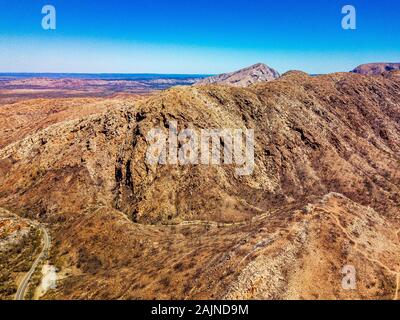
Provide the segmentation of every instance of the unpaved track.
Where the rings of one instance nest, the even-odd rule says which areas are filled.
[[[15,300],[24,300],[25,295],[29,284],[29,282],[37,267],[47,251],[49,250],[50,246],[50,237],[47,231],[43,226],[39,226],[40,229],[42,234],[43,240],[43,246],[42,250],[35,260],[31,267],[31,268],[25,275],[18,288],[15,296]]]
[[[392,269],[377,259],[371,258],[368,253],[363,250],[359,248],[359,242],[353,237],[351,235],[347,230],[345,227],[343,227],[338,217],[327,211],[321,208],[318,208],[323,211],[324,211],[332,217],[334,221],[337,225],[347,237],[347,238],[355,243],[354,248],[354,249],[362,255],[368,260],[372,263],[378,264],[381,268],[385,269],[396,277],[396,287],[393,300],[398,300],[398,292],[400,288],[400,272],[397,271]],[[400,230],[396,232],[398,236],[400,231]]]

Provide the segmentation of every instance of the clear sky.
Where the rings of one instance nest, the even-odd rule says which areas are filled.
[[[198,73],[209,74],[230,71],[258,62],[263,62],[282,72],[292,69],[299,69],[311,73],[322,73],[338,71],[348,71],[361,63],[387,61],[400,63],[400,0],[241,0],[110,0],[0,0],[0,72],[62,72],[113,73]],[[342,15],[341,10],[346,3],[355,6],[357,13],[357,30],[343,30],[341,26]],[[57,11],[57,30],[44,30],[41,26],[42,17],[41,8],[47,4],[54,5]]]

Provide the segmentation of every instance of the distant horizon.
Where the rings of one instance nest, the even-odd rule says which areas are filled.
[[[205,74],[201,73],[168,73],[146,72],[4,72],[0,71],[0,77],[25,76],[58,76],[54,78],[62,78],[61,75],[72,76],[114,76],[141,77],[139,76],[148,77],[168,77],[172,78],[176,77],[195,78],[200,78],[209,77],[217,75],[216,73],[213,74],[209,73]],[[357,67],[365,63],[363,63],[356,65],[351,69],[346,71],[336,71],[324,73],[308,73],[311,75],[325,74],[345,72],[351,72]],[[396,64],[400,62],[386,61],[371,61],[364,64]],[[284,72],[277,70],[272,66],[266,65],[272,68],[279,72],[281,75],[289,71],[304,71],[297,68],[290,69]],[[227,73],[237,71],[246,68],[252,65],[240,67],[239,69],[227,71]],[[123,80],[117,78],[114,80]],[[254,64],[261,63],[259,62]]]
[[[8,72],[4,73],[0,71],[0,81],[8,80],[29,79],[34,79],[34,78],[55,80],[60,79],[70,79],[93,80],[116,81],[138,81],[160,79],[182,80],[193,79],[201,79],[214,75],[198,74],[170,74],[148,73],[87,73],[43,72],[16,72],[18,73]]]
[[[161,75],[162,76],[196,76],[194,77],[201,76],[211,76],[216,74],[202,74],[180,73],[156,73],[146,72],[142,73],[128,72],[1,72],[0,70],[0,76],[7,75],[140,75],[157,76]]]
[[[35,77],[43,78],[44,77],[56,79],[60,79],[67,77],[85,79],[112,80],[140,80],[156,78],[174,79],[179,78],[202,78],[214,76],[219,74],[203,74],[199,73],[195,74],[187,73],[156,73],[146,72],[142,73],[128,72],[55,72],[0,72],[0,78],[11,77],[20,77],[27,76],[28,78]],[[364,62],[347,71],[336,71],[324,73],[307,73],[312,76],[334,73],[351,72],[356,68],[364,64]],[[400,62],[386,61],[375,62],[377,61],[366,62],[365,64],[399,64]],[[281,75],[290,71],[304,71],[300,69],[295,68],[282,72],[268,65],[267,66],[272,68],[279,72]],[[251,65],[242,67],[236,70],[231,70],[226,73],[234,72],[262,62],[258,62]],[[101,76],[108,76],[102,79]],[[89,76],[86,78],[83,76]],[[98,76],[97,78],[93,76]]]

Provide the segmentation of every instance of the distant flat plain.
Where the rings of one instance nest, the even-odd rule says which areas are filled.
[[[198,80],[208,75],[155,74],[94,74],[72,73],[0,73],[0,105],[7,104],[23,100],[41,98],[91,97],[101,97],[112,96],[118,94],[148,94],[154,91],[163,90],[176,85],[191,85]]]

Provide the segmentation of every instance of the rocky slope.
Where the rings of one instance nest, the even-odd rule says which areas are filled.
[[[240,87],[246,87],[252,84],[259,82],[270,81],[279,78],[279,73],[275,70],[262,63],[258,63],[249,67],[233,72],[214,76],[200,80],[195,85],[214,84],[219,84],[230,85]]]
[[[22,139],[27,136],[40,131],[54,124],[80,118],[86,117],[93,114],[100,113],[119,106],[123,106],[127,102],[131,102],[142,98],[138,95],[118,95],[117,98],[93,98],[47,99],[36,99],[21,101],[0,106],[0,149],[11,143]]]
[[[129,102],[106,112],[52,125],[0,149],[0,206],[48,224],[55,240],[52,257],[59,269],[68,271],[69,276],[47,298],[274,298],[278,299],[293,298],[394,298],[398,290],[399,275],[400,139],[400,78],[397,73],[383,77],[368,77],[347,73],[311,77],[301,72],[289,72],[276,81],[259,83],[245,88],[211,86],[177,87],[136,102]],[[177,165],[149,165],[144,161],[148,143],[145,137],[153,127],[168,133],[170,121],[177,121],[179,128],[246,128],[255,130],[255,169],[251,176],[236,176],[234,166]],[[360,274],[358,290],[348,291],[341,288],[341,268],[353,264]]]
[[[359,66],[352,71],[352,72],[360,74],[369,75],[382,75],[383,73],[392,71],[396,70],[400,70],[400,63],[370,63],[368,64],[364,64]]]
[[[1,208],[0,209],[0,300],[12,300],[17,290],[17,284],[21,276],[30,269],[31,263],[40,250],[40,235],[36,227],[25,220]]]

